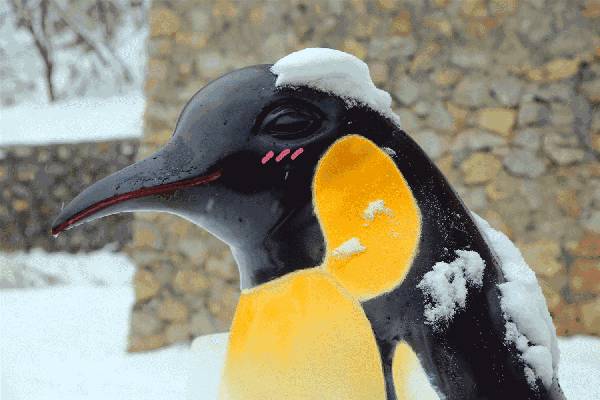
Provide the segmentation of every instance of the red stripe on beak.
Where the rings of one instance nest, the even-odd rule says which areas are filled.
[[[55,236],[67,229],[78,222],[99,211],[108,207],[128,200],[154,195],[172,192],[179,189],[202,185],[216,180],[221,177],[222,171],[217,171],[210,174],[174,182],[146,188],[142,188],[129,192],[113,196],[100,201],[86,208],[52,229],[51,233]]]

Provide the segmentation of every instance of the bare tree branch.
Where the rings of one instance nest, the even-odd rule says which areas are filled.
[[[131,73],[126,65],[111,47],[94,38],[92,34],[88,32],[81,24],[79,24],[75,17],[70,14],[57,0],[48,0],[56,11],[58,15],[69,27],[76,35],[92,49],[104,65],[113,67],[119,71],[125,82],[130,83],[133,79]]]
[[[44,73],[46,82],[48,97],[50,102],[56,101],[56,95],[52,77],[54,67],[51,44],[48,38],[47,26],[48,12],[48,0],[42,0],[38,3],[39,7],[39,21],[35,18],[36,13],[35,9],[29,8],[26,1],[22,2],[21,4],[17,4],[15,0],[11,0],[11,4],[14,12],[18,17],[20,21],[30,34],[37,50],[41,57],[44,64]]]

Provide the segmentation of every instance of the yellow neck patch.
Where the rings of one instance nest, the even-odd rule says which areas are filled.
[[[391,158],[373,143],[361,136],[349,135],[339,140],[330,147],[318,164],[313,185],[314,204],[327,244],[327,253],[324,266],[352,295],[361,300],[372,298],[393,289],[401,283],[410,267],[420,239],[421,219],[419,208],[409,186]]]

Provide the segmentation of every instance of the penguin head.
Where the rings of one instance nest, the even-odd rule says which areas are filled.
[[[194,95],[180,114],[172,137],[158,152],[97,182],[86,189],[67,205],[53,223],[52,233],[56,235],[74,226],[116,213],[138,211],[160,211],[178,215],[206,229],[234,248],[260,246],[296,212],[311,205],[311,184],[318,161],[329,146],[342,136],[359,131],[366,136],[380,134],[396,124],[376,103],[383,98],[371,82],[366,64],[349,54],[327,49],[308,49],[287,56],[274,65],[258,65],[233,71],[210,83]],[[323,250],[314,254],[309,267],[319,264]],[[373,95],[361,101],[365,93]],[[359,90],[354,97],[352,91]]]

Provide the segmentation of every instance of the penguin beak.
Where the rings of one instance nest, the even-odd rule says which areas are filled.
[[[53,222],[51,232],[55,236],[74,226],[116,213],[138,211],[166,211],[164,195],[170,194],[178,190],[207,184],[220,178],[221,170],[217,168],[204,167],[195,160],[180,155],[190,154],[184,142],[176,140],[172,140],[162,149],[153,155],[106,177],[87,188],[70,202]]]

